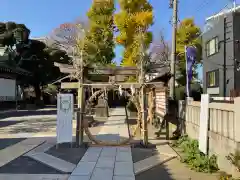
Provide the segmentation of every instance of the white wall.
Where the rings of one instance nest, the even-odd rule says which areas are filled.
[[[10,101],[15,100],[16,88],[16,80],[12,79],[6,79],[0,78],[0,101]]]

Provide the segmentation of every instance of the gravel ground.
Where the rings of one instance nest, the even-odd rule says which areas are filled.
[[[0,139],[0,150],[4,149],[10,146],[20,142],[26,139],[27,138],[3,138],[5,139]]]
[[[77,165],[78,163],[81,159],[87,150],[87,146],[83,147],[76,147],[76,146],[74,143],[72,146],[68,143],[64,143],[66,144],[61,144],[57,149],[56,146],[55,146],[51,148],[46,152],[44,153],[47,153],[55,157],[59,158]]]
[[[47,166],[28,157],[20,156],[22,157],[17,158],[9,163],[5,165],[0,168],[0,173],[19,174],[63,174],[63,173],[53,168]]]

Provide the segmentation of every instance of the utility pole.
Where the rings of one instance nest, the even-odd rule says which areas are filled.
[[[176,33],[177,29],[178,13],[178,0],[170,0],[170,8],[174,9],[173,10],[172,23],[172,45],[171,62],[171,72],[172,76],[170,80],[170,97],[171,99],[175,99],[175,78],[176,72],[175,68],[176,58]]]
[[[224,35],[223,39],[224,37],[223,41],[224,45],[223,43],[223,52],[224,56],[223,59],[224,57],[223,68],[223,77],[224,81],[223,88],[223,95],[225,100],[226,96],[226,94],[227,90],[226,92],[227,87],[227,83],[226,72],[227,68],[226,70],[226,42],[227,44],[226,39],[226,32],[227,34],[226,29],[226,25],[227,27],[226,22],[227,24],[226,19],[226,17],[224,17]]]

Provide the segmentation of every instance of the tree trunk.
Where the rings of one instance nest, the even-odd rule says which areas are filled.
[[[43,104],[41,101],[41,92],[40,85],[38,84],[34,84],[35,96],[36,94],[35,104],[38,106],[42,106]]]

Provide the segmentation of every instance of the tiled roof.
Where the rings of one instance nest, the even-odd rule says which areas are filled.
[[[20,75],[31,75],[31,73],[21,68],[17,67],[12,67],[4,63],[0,63],[0,71],[3,72],[12,73]]]

